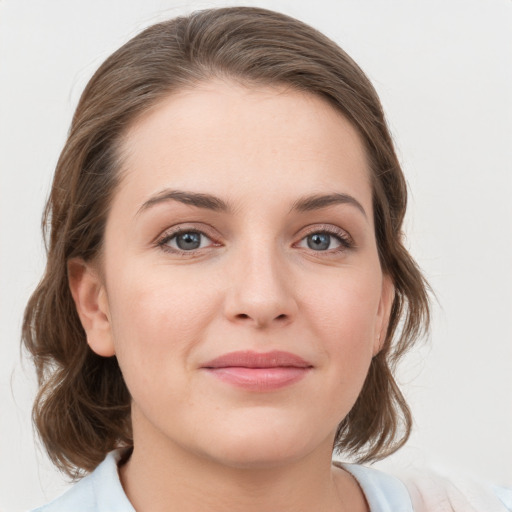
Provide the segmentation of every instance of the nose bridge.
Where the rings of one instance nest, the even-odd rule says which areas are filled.
[[[290,269],[284,255],[275,240],[269,240],[262,237],[254,237],[250,240],[246,240],[237,247],[233,256],[234,260],[228,271],[228,277],[230,284],[226,307],[226,311],[231,320],[250,322],[257,326],[262,327],[276,321],[283,323],[292,319],[296,309],[296,304],[291,281]]]

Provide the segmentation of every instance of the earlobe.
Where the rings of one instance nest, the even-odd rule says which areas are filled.
[[[383,277],[381,296],[377,313],[374,345],[373,350],[373,356],[377,355],[382,348],[385,342],[392,307],[395,295],[395,288],[390,276],[385,274]]]
[[[109,357],[115,355],[115,349],[113,341],[107,297],[105,286],[98,272],[93,265],[86,262],[79,258],[74,258],[68,261],[68,279],[70,288],[80,320],[87,336],[87,342],[93,351],[100,356]]]

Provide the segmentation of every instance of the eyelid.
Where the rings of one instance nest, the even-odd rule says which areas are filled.
[[[315,233],[326,233],[333,236],[337,237],[340,241],[342,246],[342,250],[351,249],[355,247],[355,243],[351,235],[345,230],[337,226],[329,224],[315,224],[304,228],[305,232],[301,233],[301,237],[297,243],[298,243],[308,236]],[[333,251],[315,251],[318,252],[323,252],[327,253],[336,251],[336,249]],[[341,249],[337,249],[338,251]]]
[[[202,223],[199,226],[194,223],[180,223],[165,230],[153,241],[154,245],[167,252],[172,254],[192,256],[200,252],[223,245],[222,243],[218,241],[220,237],[216,231],[209,226]],[[339,239],[341,247],[324,251],[314,251],[320,253],[335,253],[355,248],[355,243],[351,235],[345,230],[335,225],[329,224],[314,224],[303,228],[298,241],[292,245],[295,246],[308,236],[315,233],[326,233]],[[186,251],[170,247],[166,245],[167,241],[180,234],[180,233],[193,232],[199,233],[209,239],[212,243],[207,247],[200,248]]]
[[[154,241],[154,245],[167,252],[174,254],[190,256],[197,253],[208,249],[211,247],[217,247],[223,245],[216,240],[220,237],[212,233],[213,229],[208,227],[207,225],[201,224],[199,228],[195,223],[182,223],[175,226],[173,226],[163,231]],[[165,244],[174,237],[182,233],[191,232],[199,233],[209,239],[212,243],[207,247],[200,248],[186,251],[170,247]]]

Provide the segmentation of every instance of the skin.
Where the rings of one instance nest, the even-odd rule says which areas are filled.
[[[371,187],[366,156],[360,137],[350,123],[321,98],[284,88],[247,88],[227,82],[214,81],[171,95],[136,121],[124,138],[122,179],[108,216],[101,262],[70,261],[70,286],[91,348],[102,356],[116,355],[132,397],[134,453],[120,471],[123,488],[138,511],[193,510],[231,511],[368,510],[362,493],[350,474],[331,465],[331,452],[337,424],[350,410],[361,389],[371,361],[384,337],[393,296],[393,286],[380,267],[374,233]],[[255,392],[223,382],[200,367],[207,361],[235,350],[269,351],[283,350],[300,356],[313,366],[304,378],[290,385],[270,392]],[[170,190],[214,195],[230,208],[224,212],[163,198]],[[340,193],[354,199],[304,211],[292,208],[302,197]],[[178,252],[175,228],[203,232],[200,248]],[[327,247],[309,246],[314,233],[326,235]]]

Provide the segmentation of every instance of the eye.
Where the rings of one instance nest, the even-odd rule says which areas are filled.
[[[210,238],[200,231],[194,230],[182,230],[166,236],[157,243],[165,250],[168,250],[174,252],[188,252],[204,248],[213,245],[213,242]]]
[[[307,248],[317,252],[348,249],[352,247],[352,242],[348,235],[340,231],[333,232],[324,230],[312,232],[306,236],[299,242],[297,246],[303,248]]]

